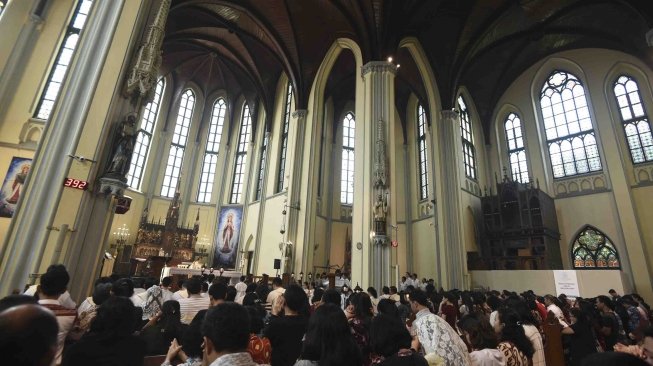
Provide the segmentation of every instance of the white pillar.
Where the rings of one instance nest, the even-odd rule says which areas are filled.
[[[385,157],[385,176],[389,177],[387,156],[394,153],[393,147],[389,145],[389,131],[394,125],[395,108],[394,103],[394,80],[397,66],[389,62],[381,61],[371,61],[362,67],[361,74],[363,81],[363,115],[356,115],[355,144],[354,198],[352,224],[352,283],[358,283],[364,288],[370,285],[377,288],[390,283],[390,246],[388,241],[374,240],[374,206],[378,193],[374,187],[375,173],[375,157],[378,150],[377,135],[379,125],[383,126],[383,144],[387,153]],[[386,224],[396,212],[396,207],[391,206],[386,217]],[[384,232],[389,233],[390,228],[386,227]],[[392,196],[394,187],[389,187]],[[391,181],[386,178],[386,186]]]
[[[443,288],[464,288],[465,284],[464,271],[464,248],[461,215],[461,197],[460,174],[462,167],[462,147],[461,138],[459,134],[460,124],[458,112],[452,110],[443,110],[442,115],[442,140],[440,145],[442,160],[442,180],[441,185],[443,201],[441,205],[444,224],[442,231],[444,235],[444,248],[444,253],[440,253],[441,261],[437,267],[442,279]]]
[[[299,210],[306,210],[306,202],[301,202],[301,185],[303,169],[303,158],[305,131],[307,114],[307,110],[296,110],[291,114],[293,125],[291,128],[295,130],[294,147],[291,152],[292,154],[292,164],[290,167],[290,181],[288,186],[287,199],[287,213],[288,217],[287,228],[287,241],[292,243],[292,259],[290,263],[285,262],[286,258],[284,257],[284,264],[283,268],[290,272],[294,271],[294,263],[302,264],[301,258],[304,248],[299,243],[298,231],[299,219]]]
[[[37,271],[48,239],[47,227],[51,225],[58,208],[63,188],[62,183],[70,170],[71,159],[68,155],[73,155],[81,134],[89,107],[95,94],[95,90],[120,16],[124,0],[96,1],[90,14],[75,58],[72,63],[50,119],[45,128],[42,140],[36,153],[32,169],[25,186],[26,188],[22,196],[5,240],[0,273],[0,293],[7,294],[17,288],[22,289],[30,274]]]

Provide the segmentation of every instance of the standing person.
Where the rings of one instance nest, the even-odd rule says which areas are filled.
[[[292,366],[299,356],[301,349],[302,339],[306,331],[308,320],[303,314],[308,308],[308,299],[305,292],[298,285],[291,285],[283,294],[278,297],[272,309],[272,318],[262,334],[270,340],[272,347],[272,366]]]
[[[316,366],[320,365],[349,366],[360,366],[363,361],[358,347],[351,333],[350,327],[344,314],[340,308],[336,305],[327,303],[318,307],[313,315],[310,319],[304,340],[299,359],[294,366]]]
[[[588,355],[597,352],[596,344],[597,344],[591,324],[586,314],[584,314],[580,308],[572,308],[570,311],[571,325],[561,330],[562,334],[568,335],[570,339],[569,346],[569,366],[580,366],[582,360]]]
[[[279,277],[275,277],[272,281],[272,288],[273,290],[269,292],[265,298],[267,303],[269,307],[273,307],[276,299],[286,291],[283,287],[282,279]]]
[[[458,323],[458,327],[461,331],[472,351],[470,354],[471,366],[506,366],[504,354],[498,348],[498,338],[493,328],[485,318],[477,314],[463,316]]]
[[[376,313],[376,309],[379,301],[377,292],[375,288],[373,287],[368,287],[367,289],[367,293],[369,296],[372,303],[373,308],[375,315]]]
[[[183,298],[187,298],[188,297],[188,293],[186,289],[186,284],[184,279],[183,278],[179,278],[177,282],[178,289],[177,291],[173,293],[172,299],[178,301]]]
[[[411,334],[413,337],[413,348],[417,350],[420,345],[428,359],[429,354],[433,353],[445,360],[444,366],[467,366],[471,365],[466,345],[451,326],[442,318],[430,312],[428,305],[428,299],[425,293],[420,290],[414,290],[410,295],[410,300],[411,308],[416,317],[411,329]]]
[[[343,286],[341,290],[341,310],[345,310],[347,306],[348,300],[351,297],[352,293],[351,289],[347,286]]]
[[[544,297],[544,305],[546,305],[547,312],[549,311],[553,312],[554,316],[558,319],[563,327],[568,325],[567,321],[561,308],[556,304],[560,301],[554,296],[549,294]]]
[[[499,311],[496,324],[494,328],[499,337],[500,342],[498,348],[504,355],[507,365],[514,366],[527,366],[531,365],[533,355],[535,351],[531,342],[527,337],[521,324],[519,314],[513,309],[506,307],[502,307]]]
[[[247,288],[247,284],[245,282],[246,277],[245,276],[241,276],[239,281],[235,286],[235,288],[237,292],[235,300],[236,303],[242,304],[243,298],[245,297]]]

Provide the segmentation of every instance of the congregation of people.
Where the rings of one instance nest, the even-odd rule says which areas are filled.
[[[105,277],[98,279],[91,295],[77,306],[68,292],[70,278],[64,265],[52,265],[41,277],[38,285],[27,288],[25,292],[0,298],[0,351],[5,365],[152,365],[151,360],[158,360],[160,365],[207,366],[240,365],[305,366],[435,365],[452,366],[540,366],[550,364],[545,355],[546,327],[553,325],[561,334],[566,365],[653,365],[653,329],[650,325],[651,308],[638,294],[620,295],[612,289],[608,295],[588,299],[536,294],[532,292],[436,290],[433,280],[419,280],[416,274],[407,274],[397,286],[384,286],[379,293],[372,287],[365,290],[356,285],[353,289],[345,274],[338,273],[341,288],[328,288],[322,277],[302,284],[265,276],[257,282],[252,276],[242,276],[237,284],[229,285],[225,278],[203,275],[173,282],[173,278],[154,279]]]

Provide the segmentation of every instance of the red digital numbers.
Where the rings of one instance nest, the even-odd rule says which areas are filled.
[[[88,187],[88,182],[82,180],[70,178],[66,178],[64,182],[64,187],[75,188],[75,189],[86,190]]]

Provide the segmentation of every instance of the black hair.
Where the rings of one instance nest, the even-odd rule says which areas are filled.
[[[598,297],[597,295],[597,300],[605,305],[611,310],[615,310],[615,305],[613,301],[607,296],[603,295],[599,295]]]
[[[194,317],[187,329],[184,333],[182,337],[182,348],[185,353],[190,357],[197,358],[201,358],[203,354],[202,346],[203,340],[201,329],[202,324],[206,314],[206,310],[202,310]]]
[[[354,307],[354,313],[355,317],[363,321],[367,325],[369,325],[369,322],[374,315],[372,305],[371,299],[367,293],[357,293],[356,296],[352,296],[351,302]]]
[[[528,306],[525,301],[519,298],[512,298],[512,297],[505,301],[506,308],[507,307],[514,309],[517,313],[522,323],[532,325],[539,328],[539,323],[534,317]]]
[[[96,317],[91,324],[90,332],[97,335],[101,340],[115,341],[128,336],[134,332],[136,324],[135,313],[135,308],[132,302],[128,298],[120,296],[111,296],[98,308]]]
[[[251,293],[255,292],[258,285],[255,283],[250,283],[247,285],[246,292],[247,293]]]
[[[390,288],[387,286],[383,286],[382,291],[382,293],[387,295],[388,294],[390,293]]]
[[[423,306],[429,307],[429,301],[427,295],[422,291],[418,289],[414,289],[410,294],[410,301],[414,301]]]
[[[278,277],[274,277],[276,278],[273,278],[272,283],[274,286],[281,287],[283,284],[282,279]]]
[[[370,346],[373,353],[386,357],[393,355],[403,348],[410,348],[412,339],[409,332],[399,319],[395,317],[383,314],[379,314],[372,321],[370,329]]]
[[[201,282],[201,292],[207,292],[209,287],[209,284],[206,282]]]
[[[189,295],[194,294],[199,294],[201,290],[201,282],[199,278],[193,277],[186,282],[186,288],[189,294]]]
[[[248,311],[242,306],[233,302],[225,302],[209,309],[206,314],[201,329],[203,335],[211,341],[216,352],[221,352],[225,351],[234,353],[244,351],[247,347],[249,340],[250,321]]]
[[[506,307],[499,308],[499,319],[503,326],[500,337],[500,341],[506,341],[511,342],[525,355],[529,358],[533,357],[534,351],[533,345],[530,340],[526,337],[525,332],[521,324],[519,314],[514,309]]]
[[[484,317],[471,314],[462,317],[457,324],[460,330],[468,335],[470,345],[473,350],[492,349],[497,348],[498,342],[497,336],[489,322]]]
[[[243,298],[242,305],[244,306],[248,306],[258,304],[261,302],[256,293],[247,293]]]
[[[243,282],[245,281],[246,277],[247,276],[241,275],[240,277],[240,281]]]
[[[57,345],[58,323],[54,315],[49,311],[37,305],[24,302],[4,312],[0,318],[0,354],[2,354],[2,363],[8,365],[38,365],[50,350]],[[27,299],[14,297],[10,300],[27,301]],[[22,318],[17,321],[18,315]],[[31,296],[24,297],[35,299]]]
[[[174,300],[169,300],[164,302],[161,306],[161,311],[162,315],[158,322],[162,325],[162,332],[167,343],[171,342],[175,336],[182,333],[182,327],[180,309],[180,305],[178,301]]]
[[[134,285],[131,279],[127,278],[122,278],[114,282],[111,289],[112,293],[116,296],[130,298],[134,293]]]
[[[228,286],[227,288],[227,292],[226,296],[225,301],[231,301],[231,302],[235,301],[235,299],[237,295],[237,291],[234,286]]]
[[[97,285],[96,285],[93,292],[92,297],[93,302],[97,305],[99,306],[111,296],[111,291],[112,285],[109,283],[101,283]]]
[[[324,293],[324,290],[320,288],[316,288],[313,292],[313,295],[311,299],[312,303],[317,303],[315,302],[321,301],[322,297]]]
[[[400,316],[399,311],[393,300],[387,299],[381,299],[377,305],[377,310],[378,314],[384,314],[384,315],[396,317],[398,319],[400,319]]]
[[[37,299],[33,296],[23,295],[13,294],[15,295],[10,295],[0,299],[0,312],[1,312],[15,306],[31,304],[38,304]]]
[[[349,325],[343,312],[339,306],[328,303],[320,306],[310,318],[304,340],[300,358],[305,360],[318,361],[319,366],[357,366],[363,363],[360,351],[351,333]]]
[[[325,290],[322,296],[322,302],[325,303],[330,303],[339,306],[341,305],[341,297],[337,290],[336,290],[332,288]]]
[[[45,274],[42,275],[40,281],[40,290],[44,295],[49,296],[58,296],[64,293],[68,284],[70,277],[64,265],[59,264],[49,266]]]
[[[378,297],[378,294],[375,288],[373,287],[368,287],[367,290],[367,292],[371,297],[376,298]]]
[[[244,306],[249,315],[250,322],[249,333],[252,334],[260,334],[264,326],[264,322],[259,309],[261,306]]]
[[[171,276],[167,276],[162,279],[161,284],[162,285],[166,287],[169,287],[172,283],[173,278]]]
[[[225,300],[227,296],[227,285],[221,282],[219,282],[211,285],[208,291],[209,296],[215,300]]]
[[[390,293],[397,293],[397,287],[395,286],[390,286]]]
[[[308,307],[308,298],[304,290],[300,286],[293,284],[288,287],[285,291],[283,295],[285,299],[285,303],[288,308],[294,311],[301,313],[307,311]]]
[[[268,283],[263,283],[259,285],[258,285],[255,291],[255,292],[262,301],[266,301],[267,297],[270,292],[270,290],[267,284]]]

